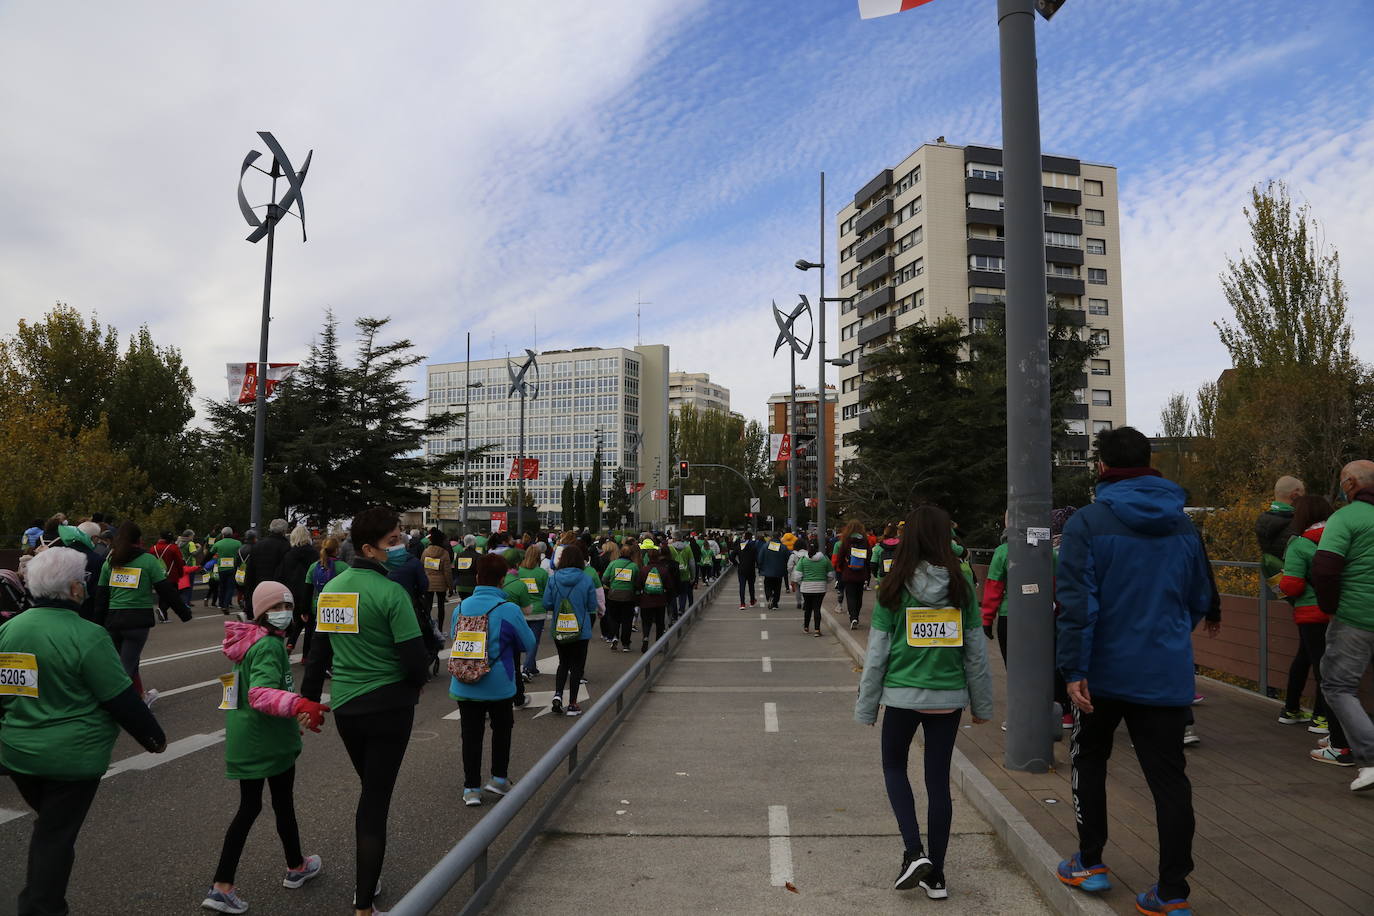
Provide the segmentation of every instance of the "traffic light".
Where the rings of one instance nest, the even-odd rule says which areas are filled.
[[[689,462],[684,460],[679,462],[679,477],[684,478],[689,475]]]

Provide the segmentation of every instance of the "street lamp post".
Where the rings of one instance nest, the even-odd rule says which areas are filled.
[[[470,397],[472,388],[484,387],[482,382],[473,383],[470,379],[471,347],[471,335],[468,331],[465,370],[464,434],[463,476],[460,515],[460,528],[465,536],[469,532],[467,526],[468,522],[470,445]]]
[[[790,383],[788,397],[789,416],[786,434],[790,436],[792,447],[787,463],[788,527],[796,525],[797,513],[796,458],[798,431],[796,408],[796,360],[799,354],[803,360],[809,356],[813,345],[810,332],[804,344],[798,339],[795,326],[798,318],[803,314],[810,314],[810,306],[804,294],[798,303],[789,314],[784,315],[773,302],[774,317],[779,330],[773,351],[774,356],[782,346],[787,345],[790,352]]]

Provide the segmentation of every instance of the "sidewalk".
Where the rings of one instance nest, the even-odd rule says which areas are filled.
[[[957,791],[947,874],[950,899],[928,902],[923,891],[895,892],[891,888],[903,848],[882,787],[878,732],[851,719],[857,683],[856,666],[831,634],[820,640],[801,633],[801,613],[793,608],[736,610],[733,588],[725,588],[654,687],[603,753],[595,767],[488,907],[491,913],[564,912],[639,913],[905,913],[926,905],[951,914],[1052,913],[997,838],[992,828]],[[922,825],[925,821],[917,747],[912,768]]]
[[[1190,901],[1196,914],[1248,916],[1347,916],[1374,913],[1374,797],[1348,791],[1355,770],[1316,763],[1306,757],[1317,740],[1302,727],[1278,725],[1279,703],[1223,683],[1199,678],[1197,690],[1207,698],[1194,709],[1201,743],[1187,751],[1197,825]],[[1076,848],[1067,741],[1055,744],[1057,770],[1040,776],[1003,768],[1004,734],[999,728],[963,729],[957,748],[965,758],[965,789],[972,797],[980,783],[988,797],[969,799],[983,809],[1028,870],[1038,854],[1044,865],[1031,876],[1043,883],[1056,861]],[[1118,732],[1108,780],[1110,838],[1104,859],[1112,867],[1114,888],[1099,898],[1117,913],[1135,913],[1133,895],[1156,881],[1158,851],[1153,802],[1123,726]],[[1005,711],[1005,670],[995,644],[989,647],[999,722]],[[841,632],[855,657],[861,657],[868,631]],[[1017,822],[1030,827],[1049,847],[1009,834]],[[1058,907],[1062,898],[1051,887],[1045,891]],[[863,616],[866,625],[873,600],[869,593]],[[1068,891],[1080,902],[1088,896]]]

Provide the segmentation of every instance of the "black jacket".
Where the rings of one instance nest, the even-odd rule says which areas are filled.
[[[281,562],[291,548],[285,536],[275,533],[270,533],[258,540],[249,552],[245,566],[245,576],[244,589],[250,620],[253,615],[251,604],[252,593],[260,582],[271,581],[276,574]]]
[[[740,539],[732,544],[729,551],[729,560],[737,566],[739,574],[746,577],[752,577],[756,574],[758,558],[758,552],[757,541],[750,539]]]
[[[1293,517],[1292,510],[1276,510],[1271,508],[1259,516],[1256,522],[1256,536],[1262,554],[1269,554],[1281,560],[1284,556],[1289,538],[1288,529]]]
[[[311,606],[312,585],[306,581],[307,572],[311,564],[318,561],[319,553],[312,545],[303,545],[295,547],[291,547],[281,559],[272,576],[274,580],[283,583],[292,593],[297,614],[307,614]]]

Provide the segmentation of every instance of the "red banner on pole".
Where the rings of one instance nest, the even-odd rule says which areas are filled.
[[[526,480],[537,480],[539,475],[539,458],[523,458],[523,473],[520,472],[520,459],[513,458],[508,475],[508,480],[516,480],[521,477]]]
[[[628,494],[636,494],[642,491],[646,485],[644,482],[634,482],[627,484],[626,490]]]
[[[652,500],[669,500],[669,490],[665,489],[657,489],[652,491],[651,496]]]

